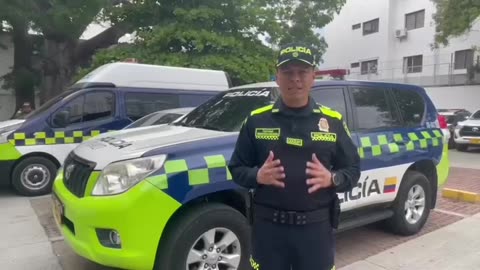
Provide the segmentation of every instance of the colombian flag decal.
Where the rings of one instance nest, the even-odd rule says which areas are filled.
[[[390,178],[386,178],[384,184],[384,193],[392,193],[396,191],[397,179],[396,177],[388,177]]]

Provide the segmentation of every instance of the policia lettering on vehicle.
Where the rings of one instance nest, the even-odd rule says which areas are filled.
[[[340,205],[336,193],[348,191],[357,184],[360,174],[360,158],[341,115],[335,111],[317,104],[309,94],[314,81],[314,56],[311,48],[298,44],[286,45],[280,52],[277,62],[277,83],[280,89],[280,97],[274,104],[253,111],[242,127],[229,166],[233,179],[236,183],[253,191],[251,212],[252,232],[252,254],[250,260],[253,270],[334,270],[334,235],[333,228],[337,227]]]

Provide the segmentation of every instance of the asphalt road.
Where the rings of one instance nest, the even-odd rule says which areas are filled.
[[[424,229],[419,235],[411,237],[401,237],[390,234],[384,231],[376,225],[372,225],[345,232],[337,235],[337,269],[356,261],[361,260],[394,246],[457,221],[463,218],[474,214],[480,212],[480,205],[474,205],[463,203],[458,203],[439,198],[438,209],[432,213]],[[53,222],[53,218],[50,211],[50,201],[49,197],[44,197],[40,198],[34,198],[30,200],[33,207],[52,244],[54,252],[57,256],[63,269],[68,270],[103,270],[114,269],[95,264],[78,256],[63,242],[62,238]],[[452,167],[458,167],[451,170],[450,178],[464,178],[465,176],[461,174],[459,168],[464,168],[475,169],[468,171],[476,175],[476,178],[480,177],[480,148],[465,153],[454,150],[450,151],[450,160]]]

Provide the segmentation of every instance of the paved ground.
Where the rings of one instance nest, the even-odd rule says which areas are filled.
[[[1,269],[7,262],[17,267],[8,267],[4,269],[32,269],[24,266],[34,263],[43,267],[34,269],[93,270],[105,270],[112,269],[97,265],[82,258],[73,253],[69,247],[65,245],[53,221],[50,210],[50,201],[49,197],[34,198],[29,200],[25,198],[18,197],[8,193],[0,193],[0,217],[12,216],[12,219],[0,219],[0,226],[8,225],[6,230],[0,231],[0,239],[8,239],[0,242],[0,261]],[[472,204],[447,200],[439,196],[437,208],[431,215],[423,231],[418,235],[411,237],[399,237],[386,232],[378,225],[372,225],[345,232],[337,235],[337,268],[353,264],[352,268],[348,267],[347,270],[366,269],[377,269],[369,266],[370,264],[381,263],[373,259],[387,249],[409,245],[412,241],[408,241],[417,238],[427,237],[440,228],[448,228],[454,224],[471,219],[473,215],[480,213],[480,204]],[[451,169],[448,187],[463,189],[480,192],[480,150],[475,150],[469,153],[451,152],[451,163],[456,167]],[[39,231],[33,239],[22,238],[21,228]],[[385,254],[376,259],[384,259]],[[41,226],[35,220],[37,216]],[[380,269],[398,269],[385,267]],[[27,259],[23,253],[28,252]],[[45,233],[40,232],[43,226]],[[61,268],[57,265],[59,261]],[[51,246],[47,243],[51,241]]]

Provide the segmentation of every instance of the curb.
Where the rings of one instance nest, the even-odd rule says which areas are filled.
[[[445,198],[472,203],[480,203],[480,194],[478,193],[470,192],[461,190],[446,188],[445,187],[442,191],[442,196]]]

